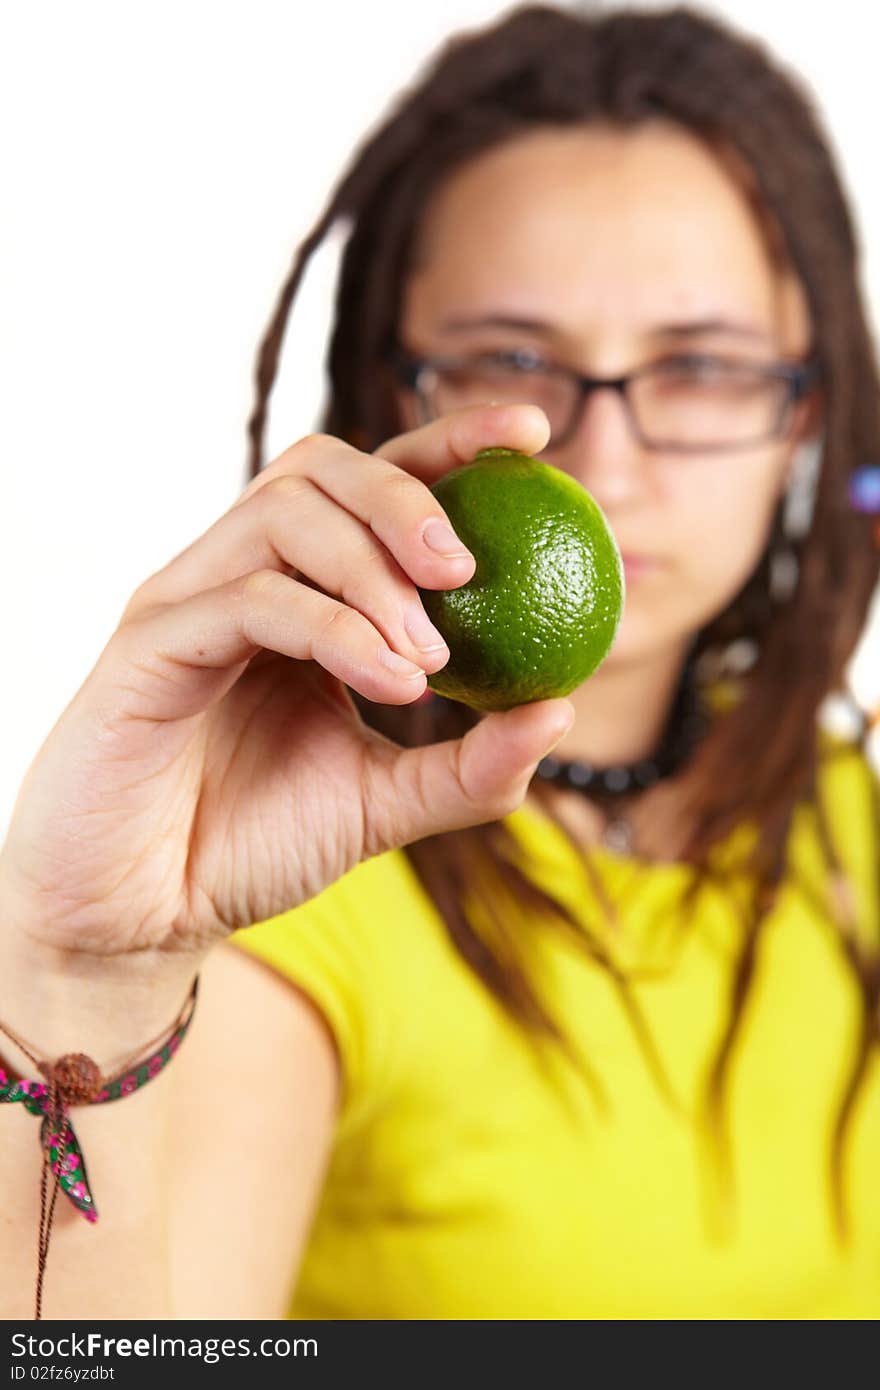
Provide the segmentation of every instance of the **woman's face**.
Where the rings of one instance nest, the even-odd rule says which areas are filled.
[[[801,287],[774,262],[746,195],[723,163],[698,140],[673,124],[660,121],[628,131],[594,127],[538,130],[478,157],[443,183],[425,212],[415,267],[406,286],[399,339],[408,350],[425,355],[459,355],[517,348],[536,350],[546,359],[594,376],[617,378],[636,367],[688,353],[745,361],[772,362],[805,354],[810,335]],[[627,589],[625,612],[609,663],[642,659],[686,640],[725,607],[749,576],[762,553],[804,413],[801,407],[785,440],[724,454],[681,455],[643,448],[628,424],[622,400],[609,390],[590,395],[576,433],[545,458],[580,481],[602,506],[625,558]],[[401,396],[407,424],[415,423],[415,401]]]

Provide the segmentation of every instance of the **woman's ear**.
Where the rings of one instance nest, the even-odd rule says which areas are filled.
[[[821,435],[825,414],[825,396],[821,387],[817,386],[797,404],[792,429],[792,437],[797,444],[817,439]]]

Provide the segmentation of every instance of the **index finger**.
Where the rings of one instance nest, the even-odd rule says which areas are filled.
[[[429,484],[454,468],[471,461],[480,450],[491,447],[504,447],[528,454],[537,453],[546,446],[550,435],[550,427],[545,414],[536,405],[490,405],[470,407],[443,417],[428,424],[392,438],[374,451],[376,456],[392,463]]]

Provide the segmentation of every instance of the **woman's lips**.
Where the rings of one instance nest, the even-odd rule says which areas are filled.
[[[661,562],[651,557],[622,552],[621,556],[626,577],[632,578],[655,571],[661,567]]]

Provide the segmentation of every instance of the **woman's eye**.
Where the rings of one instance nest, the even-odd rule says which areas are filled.
[[[666,359],[657,364],[658,369],[671,374],[688,376],[693,378],[708,379],[727,376],[736,369],[736,365],[726,361],[700,354],[688,354]]]
[[[510,372],[532,372],[544,368],[547,364],[540,354],[528,349],[509,349],[479,355],[477,360],[483,365],[492,369]]]

